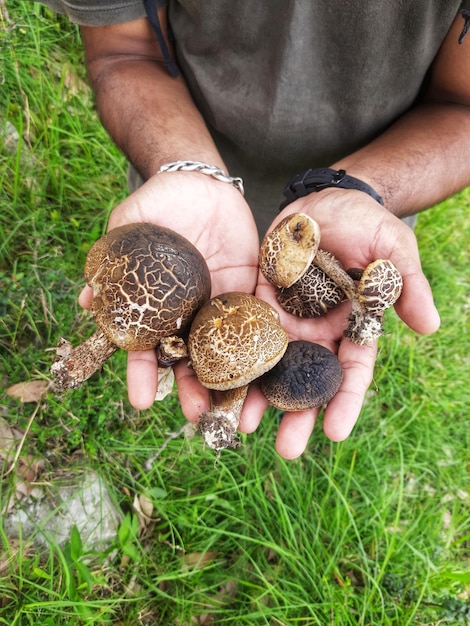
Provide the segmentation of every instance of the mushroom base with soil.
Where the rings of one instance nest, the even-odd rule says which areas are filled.
[[[56,352],[56,357],[52,363],[51,370],[56,384],[59,389],[77,389],[89,378],[104,365],[107,359],[111,357],[116,351],[118,347],[110,341],[102,331],[97,331],[74,349],[70,342],[63,338],[60,339]]]
[[[198,429],[203,437],[206,444],[215,451],[219,451],[226,448],[237,448],[240,444],[237,432],[241,413],[248,390],[248,385],[225,392],[224,401],[201,414],[199,418]]]

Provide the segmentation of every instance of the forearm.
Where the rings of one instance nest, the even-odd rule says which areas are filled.
[[[172,78],[158,59],[145,57],[141,52],[128,54],[112,53],[112,47],[105,56],[97,51],[96,34],[92,29],[83,29],[84,38],[87,49],[88,73],[95,96],[97,108],[103,124],[114,141],[145,179],[155,174],[163,163],[184,158],[202,161],[223,167],[224,165],[201,115],[198,111],[182,78]]]
[[[368,182],[383,197],[386,208],[399,217],[409,215],[427,208],[460,190],[470,184],[470,176],[468,166],[470,159],[470,143],[466,139],[470,134],[470,108],[461,105],[433,104],[424,104],[411,110],[379,137],[365,147],[334,164],[337,169],[343,168],[350,174]]]

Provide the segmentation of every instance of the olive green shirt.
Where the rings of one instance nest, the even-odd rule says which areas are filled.
[[[429,69],[459,9],[470,4],[459,0],[213,0],[168,0],[169,22],[174,35],[178,63],[199,109],[202,113],[233,176],[240,176],[245,180],[246,197],[253,209],[262,233],[271,222],[282,199],[281,190],[290,177],[310,167],[325,167],[373,140],[415,103],[425,85]],[[67,13],[72,21],[87,25],[100,25],[126,21],[146,16],[141,0],[107,0],[99,3],[88,0],[43,0],[54,10]]]

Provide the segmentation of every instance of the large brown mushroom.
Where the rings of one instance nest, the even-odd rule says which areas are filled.
[[[249,383],[273,367],[282,357],[287,347],[288,341],[287,333],[280,325],[278,313],[268,304],[249,294],[237,292],[229,292],[213,298],[202,307],[192,323],[188,341],[188,347],[191,364],[201,384],[210,389],[226,392],[223,401],[200,416],[199,429],[208,445],[215,450],[238,446],[237,430]]]
[[[85,270],[86,281],[93,291],[91,309],[99,328],[90,338],[74,349],[67,341],[61,339],[56,358],[51,369],[59,388],[77,388],[98,369],[119,347],[128,350],[151,350],[160,346],[161,359],[167,366],[171,361],[171,357],[180,358],[186,354],[185,345],[181,338],[187,332],[196,312],[210,296],[211,283],[209,271],[202,255],[188,240],[167,228],[146,223],[123,225],[112,230],[93,245],[87,256]]]

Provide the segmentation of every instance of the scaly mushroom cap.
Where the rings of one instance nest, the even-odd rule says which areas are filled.
[[[278,301],[285,311],[296,316],[306,318],[315,318],[326,314],[328,310],[338,305],[345,297],[344,292],[330,276],[313,262],[301,278],[289,287],[278,289],[276,295]],[[323,250],[324,258],[331,257],[331,263],[338,263],[333,255]]]
[[[358,345],[370,345],[384,333],[382,323],[385,310],[393,305],[401,295],[403,280],[397,269],[391,261],[379,259],[369,264],[364,271],[357,287],[357,299],[353,304],[347,327],[344,332],[345,336]]]
[[[111,341],[119,347],[128,350],[145,350],[154,348],[161,337],[184,334],[197,311],[210,296],[211,285],[209,272],[205,260],[196,248],[182,236],[164,227],[145,223],[118,226],[96,242],[91,248],[86,259],[85,278],[93,290],[92,312],[98,325]]]
[[[370,314],[380,314],[393,305],[397,301],[401,294],[403,283],[401,275],[393,263],[389,260],[379,259],[368,265],[364,271],[357,287],[358,297],[358,301],[361,308]]]
[[[289,343],[288,347],[282,359],[260,379],[261,390],[270,404],[284,411],[299,411],[319,407],[327,403],[337,392],[341,384],[343,375],[341,363],[333,353],[326,348],[318,344],[305,341],[294,341]]]
[[[228,390],[246,385],[273,367],[281,358],[287,347],[288,339],[286,331],[280,325],[278,312],[268,304],[249,294],[236,292],[230,292],[218,296],[205,303],[196,316],[191,326],[188,343],[188,348],[192,366],[201,384],[208,388],[216,390]]]
[[[265,236],[261,245],[259,257],[259,265],[262,272],[268,281],[276,287],[289,287],[299,280],[307,270],[316,254],[320,240],[320,227],[312,218],[304,214],[296,213],[285,218],[269,233]]]

